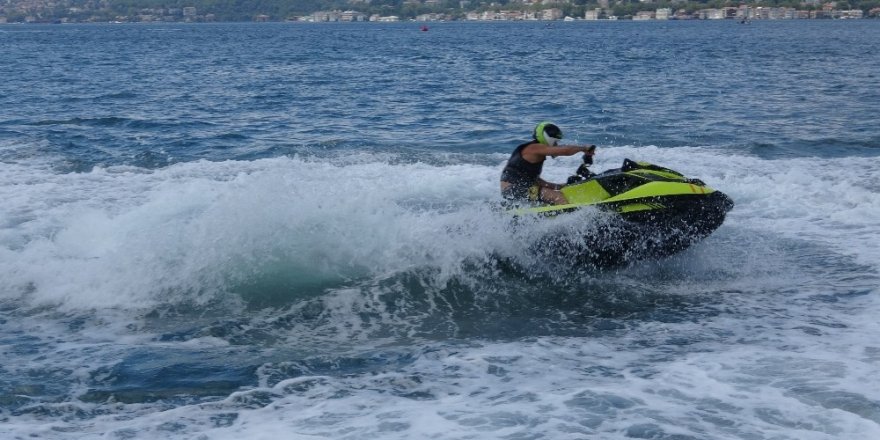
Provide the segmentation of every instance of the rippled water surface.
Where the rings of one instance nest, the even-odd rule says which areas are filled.
[[[878,339],[880,160],[879,22],[867,21],[576,23],[436,23],[425,33],[415,24],[0,25],[0,428],[1,438],[82,438],[583,439],[852,439],[880,437],[880,347]],[[670,258],[604,270],[546,258],[533,247],[543,234],[602,224],[598,212],[517,223],[498,210],[498,174],[509,152],[545,118],[557,122],[571,141],[599,144],[595,169],[616,168],[624,158],[650,161],[698,177],[737,201],[724,226],[695,247]],[[577,158],[557,158],[544,166],[547,179],[561,182],[578,165]]]

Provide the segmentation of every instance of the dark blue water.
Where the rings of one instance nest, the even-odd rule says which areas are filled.
[[[0,25],[0,403],[0,435],[4,438],[517,438],[810,439],[873,438],[880,435],[878,292],[880,168],[879,22],[859,21],[581,23],[437,23],[426,33],[413,24]],[[608,270],[544,260],[529,250],[538,236],[601,222],[594,212],[510,229],[509,218],[496,211],[499,171],[510,150],[541,120],[553,120],[573,142],[599,144],[596,169],[616,167],[626,157],[673,167],[731,195],[738,205],[715,235],[679,256]],[[560,158],[545,165],[547,179],[561,181],[578,165],[574,158]]]
[[[557,24],[549,28],[539,24],[442,24],[427,32],[413,32],[413,25],[184,25],[3,27],[2,142],[42,146],[30,154],[64,156],[83,171],[96,164],[132,164],[151,167],[199,159],[248,159],[294,153],[308,148],[502,152],[527,133],[536,119],[556,119],[581,139],[605,145],[714,146],[751,151],[764,157],[874,153],[879,139],[873,115],[877,110],[878,37],[875,22],[772,22],[741,26],[733,22]]]

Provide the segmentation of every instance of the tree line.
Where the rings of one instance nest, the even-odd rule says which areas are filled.
[[[23,21],[26,15],[37,15],[41,21],[65,18],[81,21],[100,19],[105,20],[142,15],[150,15],[150,11],[175,11],[179,18],[184,7],[196,7],[197,17],[202,18],[210,13],[214,21],[250,21],[259,16],[267,16],[269,20],[278,21],[311,14],[317,11],[338,10],[354,10],[369,15],[376,14],[384,16],[393,15],[406,19],[429,13],[443,14],[452,19],[463,18],[468,11],[481,12],[495,10],[541,10],[548,5],[525,5],[521,1],[497,0],[490,2],[471,1],[463,8],[458,0],[446,0],[430,5],[402,0],[373,0],[369,2],[353,2],[349,0],[67,0],[51,3],[52,7],[37,11],[17,11],[9,6],[9,0],[0,9],[0,15],[5,15],[10,22]],[[612,5],[610,13],[619,17],[634,15],[639,12],[667,8],[689,12],[710,8],[737,7],[744,3],[739,0],[692,0],[685,3],[662,0],[652,3],[643,3],[636,0],[626,0]],[[556,5],[566,16],[583,17],[585,11],[600,8],[596,0],[574,0],[569,3],[561,3]],[[880,8],[880,0],[837,0],[835,10],[862,9],[866,17],[871,9]],[[798,0],[761,0],[746,3],[753,7],[787,7],[804,10],[815,9],[817,6],[805,6]]]

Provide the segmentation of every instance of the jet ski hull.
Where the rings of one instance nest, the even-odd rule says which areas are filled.
[[[577,182],[564,191],[569,199],[580,200],[576,204],[527,208],[516,212],[554,216],[590,207],[608,213],[593,224],[585,224],[583,228],[564,228],[541,240],[535,248],[538,252],[571,261],[603,267],[626,264],[640,260],[666,257],[682,251],[711,234],[722,225],[727,214],[734,206],[732,199],[722,192],[710,188],[698,180],[688,179],[673,170],[627,161],[620,170],[611,170],[600,175],[591,175],[589,179]],[[637,167],[652,167],[661,171],[649,171],[639,174],[643,169]]]
[[[668,208],[661,211],[648,211],[626,214],[612,215],[584,228],[562,230],[540,240],[534,248],[537,252],[553,259],[559,259],[573,263],[604,267],[625,265],[641,260],[663,258],[683,251],[711,234],[723,224],[726,214],[732,206],[732,201],[724,194],[717,191],[697,202],[683,200],[673,201],[681,205],[674,209]]]

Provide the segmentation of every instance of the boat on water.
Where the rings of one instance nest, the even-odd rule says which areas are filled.
[[[589,170],[593,157],[585,154],[584,162],[561,190],[569,203],[561,205],[544,205],[520,207],[510,211],[517,216],[542,216],[555,217],[585,209],[595,209],[605,214],[597,224],[585,225],[584,231],[564,231],[541,239],[538,245],[542,252],[552,251],[554,256],[599,266],[614,266],[645,259],[665,257],[682,251],[711,234],[722,225],[728,212],[733,208],[734,202],[729,196],[708,186],[701,180],[687,177],[677,171],[652,164],[625,159],[622,166],[596,174]]]

